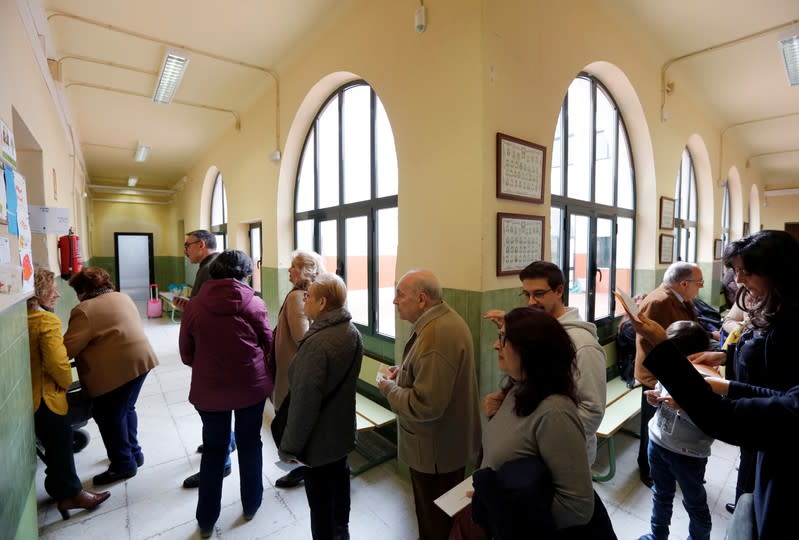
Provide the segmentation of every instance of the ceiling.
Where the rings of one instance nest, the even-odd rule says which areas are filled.
[[[60,62],[60,78],[75,121],[91,184],[125,186],[129,175],[139,176],[139,188],[169,188],[176,184],[209,146],[236,123],[236,115],[247,109],[274,82],[267,71],[336,8],[337,0],[236,0],[235,9],[222,8],[217,0],[139,0],[132,2],[100,0],[27,0],[45,13],[49,35],[46,40],[47,56]],[[760,168],[768,187],[799,187],[799,87],[789,87],[776,42],[779,30],[676,62],[666,70],[666,80],[673,83],[674,92],[665,103],[683,91],[707,104],[728,142],[733,140],[745,150],[751,166]],[[605,7],[670,60],[799,19],[799,0],[605,0]],[[193,104],[156,105],[150,100],[167,45],[165,41],[252,65],[247,67],[194,52],[175,99]],[[132,160],[138,142],[153,146],[150,158],[143,164]]]

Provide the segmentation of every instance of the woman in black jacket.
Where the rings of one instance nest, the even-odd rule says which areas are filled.
[[[642,323],[634,323],[637,332],[656,346],[643,363],[668,390],[672,397],[690,416],[694,423],[710,436],[729,443],[754,449],[756,453],[754,500],[755,535],[760,540],[782,538],[795,527],[795,491],[799,481],[799,470],[796,466],[795,455],[799,437],[799,384],[785,391],[758,387],[739,382],[710,378],[707,383],[690,363],[666,337],[665,332],[657,323],[639,314]]]

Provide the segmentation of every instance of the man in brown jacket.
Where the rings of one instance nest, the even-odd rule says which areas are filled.
[[[447,539],[452,521],[433,501],[463,480],[466,465],[474,459],[480,447],[481,429],[479,414],[479,398],[473,352],[472,335],[464,320],[442,300],[441,286],[433,274],[425,270],[411,270],[398,281],[394,302],[400,318],[412,323],[412,332],[405,346],[401,366],[392,368],[391,376],[378,378],[379,388],[399,418],[399,456],[410,468],[420,539],[425,540]]]
[[[701,270],[696,264],[684,262],[674,262],[665,272],[662,284],[643,299],[639,307],[641,312],[665,328],[674,322],[682,320],[698,321],[693,303],[704,283]],[[640,442],[638,459],[639,473],[642,482],[651,487],[652,481],[650,477],[647,448],[649,443],[648,430],[648,422],[654,415],[656,409],[647,403],[645,393],[642,391],[641,409]],[[652,344],[637,334],[636,339],[635,378],[642,383],[644,391],[654,389],[657,380],[652,373],[643,366],[643,361],[653,348]]]

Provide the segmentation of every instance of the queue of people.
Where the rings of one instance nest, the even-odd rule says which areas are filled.
[[[602,502],[593,489],[590,468],[596,453],[595,431],[604,413],[606,360],[593,326],[563,304],[565,279],[558,266],[538,260],[519,273],[528,307],[508,311],[490,310],[483,316],[498,325],[497,366],[507,377],[502,387],[483,398],[484,425],[481,421],[472,335],[463,318],[444,301],[439,279],[429,270],[411,270],[399,279],[394,300],[399,318],[413,325],[399,364],[378,375],[377,385],[398,418],[400,459],[409,465],[420,539],[448,538],[455,529],[471,531],[475,538],[617,538]],[[248,255],[234,249],[216,253],[213,235],[201,230],[189,233],[185,247],[203,264],[190,301],[181,304],[180,355],[193,370],[189,398],[203,420],[203,439],[196,517],[202,538],[210,537],[219,518],[222,484],[234,439],[239,455],[243,519],[250,520],[259,509],[263,495],[261,426],[267,397],[288,419],[278,449],[281,461],[302,467],[282,479],[284,488],[304,482],[314,539],[349,539],[349,454],[356,445],[355,390],[364,348],[347,307],[347,290],[342,278],[326,272],[317,253],[293,252],[289,276],[293,287],[284,300],[273,336],[265,305],[245,282],[254,269]],[[785,232],[764,231],[729,244],[723,263],[732,270],[738,287],[735,305],[745,315],[725,351],[709,351],[706,331],[697,323],[692,301],[705,283],[699,266],[678,261],[667,269],[662,285],[641,300],[639,316],[628,318],[637,333],[635,375],[644,385],[642,411],[641,480],[653,484],[652,530],[641,539],[668,539],[675,485],[680,484],[689,515],[691,539],[709,538],[711,526],[703,482],[710,444],[714,437],[742,447],[733,523],[757,539],[777,538],[791,524],[789,494],[795,479],[789,459],[799,384],[799,369],[790,360],[789,333],[799,321],[799,243]],[[47,453],[46,487],[66,520],[70,509],[93,509],[111,495],[84,490],[75,473],[64,391],[72,382],[67,358],[74,357],[82,387],[94,402],[93,412],[109,457],[109,469],[92,480],[98,486],[133,477],[145,458],[137,437],[136,399],[147,374],[158,364],[131,298],[115,291],[106,271],[89,266],[69,280],[81,301],[72,311],[66,335],[61,340],[59,320],[50,312],[57,297],[51,272],[36,271],[36,294],[29,304],[33,393],[37,433]],[[476,466],[472,506],[452,520],[432,501],[461,482],[472,466]],[[722,380],[715,369],[726,362],[737,381]]]

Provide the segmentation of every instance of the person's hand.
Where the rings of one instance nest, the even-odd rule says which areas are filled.
[[[175,308],[175,310],[180,312],[184,312],[185,307],[188,303],[189,299],[185,297],[181,296],[174,296],[172,299],[172,303]]]
[[[729,381],[726,380],[720,377],[706,377],[705,380],[710,386],[714,393],[724,396],[728,395],[729,389]]]
[[[500,391],[487,394],[483,401],[483,411],[486,417],[490,418],[494,416],[500,407],[506,396],[505,392]]]
[[[654,346],[659,344],[667,339],[666,333],[662,326],[656,322],[650,319],[642,313],[638,313],[639,322],[631,318],[630,321],[635,329],[636,333],[640,335]]]
[[[390,366],[388,369],[389,374],[386,377],[387,379],[392,380],[396,380],[398,375],[399,370],[399,366]]]
[[[474,490],[467,490],[466,495],[467,498],[471,499],[473,498]]]
[[[724,364],[726,361],[726,352],[720,351],[704,351],[689,355],[688,358],[693,364],[702,364],[714,367]]]
[[[647,403],[652,406],[656,406],[659,404],[660,392],[657,390],[645,390],[644,393],[646,397]]]
[[[484,319],[487,319],[494,323],[498,328],[501,328],[504,322],[505,312],[501,310],[495,309],[491,309],[486,312],[483,316]]]

